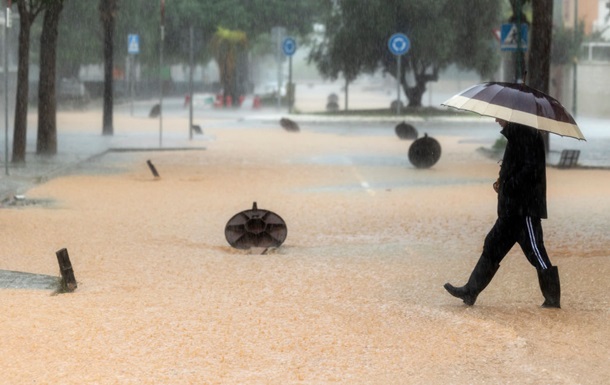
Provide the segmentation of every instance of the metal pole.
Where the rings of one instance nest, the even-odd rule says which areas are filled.
[[[522,69],[523,63],[523,56],[521,40],[522,26],[522,20],[521,16],[522,12],[522,5],[521,0],[517,0],[517,13],[516,17],[517,27],[517,39],[516,62],[517,62],[516,67],[516,82],[525,84],[525,79],[523,75]]]
[[[396,114],[400,116],[400,109],[401,111],[400,104],[401,104],[400,99],[400,83],[401,63],[401,55],[397,55],[397,73],[396,77],[397,83],[397,93]]]
[[[133,54],[128,55],[129,69],[129,82],[130,104],[130,115],[133,116],[134,102],[134,69],[133,69],[135,61],[135,57]]]
[[[288,84],[286,88],[287,90],[288,113],[291,114],[292,112],[292,107],[294,99],[294,90],[292,82],[292,55],[290,55],[289,58],[289,75]]]
[[[192,140],[193,138],[193,82],[194,60],[194,49],[193,45],[194,41],[194,33],[193,26],[190,26],[189,34],[190,39],[189,48],[189,61],[190,65],[189,74],[189,139]]]
[[[8,79],[9,75],[8,66],[8,39],[10,24],[10,0],[9,0],[6,9],[5,13],[4,44],[4,79],[5,113],[5,175],[9,175],[8,157],[9,151],[9,141],[8,137],[9,125],[9,110],[8,87]]]
[[[161,0],[161,6],[160,29],[160,47],[159,64],[159,93],[160,91],[159,100],[159,147],[162,147],[163,135],[163,73],[163,53],[164,31],[164,0]]]
[[[282,74],[281,41],[281,33],[279,29],[276,36],[276,58],[278,67],[277,68],[277,105],[278,111],[281,107],[281,92]]]
[[[573,59],[573,114],[575,118],[577,114],[577,76],[578,60],[578,56]],[[574,7],[574,37],[577,33],[578,23],[578,0],[575,0]],[[588,58],[591,60],[591,50]]]
[[[348,98],[349,94],[348,92],[349,82],[347,77],[345,77],[345,97],[344,110],[347,111],[348,109]]]

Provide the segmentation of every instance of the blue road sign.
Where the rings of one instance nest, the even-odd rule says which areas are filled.
[[[528,27],[526,23],[521,24],[521,39],[520,43],[518,37],[519,32],[518,31],[517,24],[512,23],[507,23],[501,25],[501,37],[500,35],[501,50],[506,51],[516,51],[520,49],[522,51],[526,51],[528,47]]]
[[[128,37],[128,53],[131,54],[139,54],[139,35],[135,34],[129,34]]]
[[[405,35],[401,33],[395,33],[389,38],[388,43],[388,47],[392,54],[400,56],[408,52],[410,48],[410,42],[409,38]]]
[[[282,47],[283,51],[286,56],[292,56],[296,51],[297,46],[296,43],[295,39],[291,37],[287,37],[283,40]]]

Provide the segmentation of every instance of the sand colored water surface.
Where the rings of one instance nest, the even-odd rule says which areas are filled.
[[[111,153],[79,167],[72,175],[56,178],[29,190],[27,197],[53,200],[52,205],[0,210],[0,269],[57,275],[56,249],[68,248],[79,285],[75,293],[56,295],[40,290],[0,290],[0,342],[2,384],[564,384],[605,384],[610,376],[609,282],[610,264],[610,179],[606,170],[548,170],[549,219],[544,222],[546,245],[552,260],[559,267],[563,286],[562,311],[543,309],[535,272],[516,247],[506,258],[497,276],[474,307],[466,307],[443,290],[444,282],[464,283],[480,252],[483,238],[495,219],[495,194],[491,188],[499,166],[476,152],[476,145],[462,143],[456,137],[438,137],[444,149],[441,161],[429,170],[415,170],[407,160],[408,143],[390,136],[342,136],[304,131],[297,134],[261,128],[206,129],[206,151],[131,153]],[[224,226],[235,213],[250,208],[255,200],[260,208],[274,211],[286,221],[289,235],[282,246],[263,255],[231,248],[224,238]],[[144,161],[152,159],[162,177],[154,180]]]

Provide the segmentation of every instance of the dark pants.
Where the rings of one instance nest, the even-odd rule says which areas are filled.
[[[548,269],[552,266],[544,246],[543,237],[543,232],[540,218],[515,216],[517,217],[499,217],[485,239],[483,250],[482,257],[488,259],[495,264],[499,264],[514,245],[515,243],[519,243],[523,252],[530,263],[538,270]]]

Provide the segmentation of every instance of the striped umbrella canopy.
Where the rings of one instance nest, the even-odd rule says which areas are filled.
[[[493,117],[507,121],[525,125],[556,134],[575,138],[581,140],[585,139],[574,119],[562,104],[552,97],[538,90],[521,83],[489,82],[472,86],[447,100],[442,105],[468,111],[472,111],[481,115]]]

